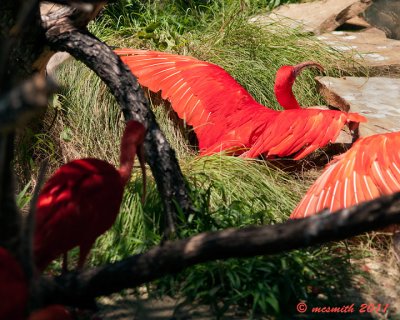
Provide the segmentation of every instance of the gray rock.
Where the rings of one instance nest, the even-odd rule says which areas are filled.
[[[371,6],[365,11],[363,15],[368,22],[372,25],[384,31],[388,38],[400,40],[400,1],[396,0],[375,0]]]
[[[400,57],[399,53],[400,47],[400,41],[389,39],[386,36],[384,32],[376,28],[369,28],[359,32],[335,31],[318,36],[318,39],[330,46],[333,49],[351,54],[355,59],[377,71],[399,73],[400,69]]]
[[[346,77],[342,78],[322,77],[317,77],[316,80],[318,84],[319,90],[326,100],[328,104],[338,108],[344,111],[356,112],[365,116],[369,121],[360,125],[360,132],[361,136],[366,136],[378,133],[400,131],[400,109],[399,105],[400,97],[400,79],[380,77],[367,78],[359,77]]]
[[[317,34],[334,30],[348,20],[363,12],[372,2],[371,0],[321,0],[308,3],[292,4],[281,6],[274,10],[270,14],[253,16],[249,21],[263,25],[268,25],[278,22],[292,28],[301,28],[305,31]]]

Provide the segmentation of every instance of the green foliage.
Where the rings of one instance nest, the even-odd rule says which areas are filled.
[[[257,257],[245,259],[232,259],[224,261],[217,261],[198,265],[186,270],[174,277],[169,276],[155,282],[158,290],[155,294],[165,294],[182,296],[186,298],[188,303],[198,302],[210,305],[217,317],[222,315],[230,307],[235,306],[249,311],[249,316],[264,315],[276,316],[282,319],[284,315],[295,315],[297,310],[293,309],[300,300],[304,299],[317,305],[322,303],[317,298],[317,294],[323,294],[330,300],[340,300],[340,287],[350,283],[350,266],[344,257],[337,255],[332,255],[332,249],[328,247],[322,247],[313,250],[305,251],[295,251],[290,253],[266,257]],[[335,269],[331,268],[334,263]]]
[[[195,158],[184,163],[182,168],[191,190],[193,201],[197,209],[195,215],[188,224],[184,223],[180,236],[185,237],[201,232],[224,229],[235,226],[240,227],[252,224],[267,224],[284,221],[299,198],[292,190],[299,189],[298,185],[290,181],[288,176],[281,172],[270,168],[262,164],[256,164],[248,160],[225,156]],[[140,201],[140,195],[142,191],[142,184],[140,174],[133,179],[126,190],[120,214],[111,231],[104,235],[98,242],[93,259],[96,264],[120,259],[134,253],[138,253],[158,243],[160,239],[158,228],[163,208],[154,181],[150,179],[147,185],[146,202],[142,205]]]
[[[31,183],[29,181],[17,195],[16,198],[16,203],[19,209],[23,209],[27,208],[28,205],[31,200],[31,195],[29,191],[30,191],[31,187]]]
[[[71,159],[87,157],[97,157],[101,159],[107,159],[110,163],[118,164],[119,158],[119,147],[123,124],[122,116],[119,111],[119,108],[114,99],[109,93],[107,88],[95,74],[81,64],[71,62],[64,65],[58,73],[58,79],[62,86],[62,95],[60,99],[62,106],[62,110],[58,115],[55,125],[51,132],[53,140],[60,141],[62,156],[65,159]]]
[[[298,195],[302,190],[299,184],[294,181],[282,171],[270,167],[263,162],[254,160],[248,160],[229,156],[216,155],[205,157],[198,157],[182,164],[182,168],[188,180],[192,182],[193,190],[205,190],[211,194],[202,194],[200,199],[208,199],[208,204],[201,205],[201,211],[212,210],[216,212],[213,216],[217,216],[222,222],[221,228],[226,228],[232,226],[242,226],[250,224],[267,224],[275,222],[281,222],[286,219],[299,199]],[[220,210],[224,210],[222,214],[216,214]]]
[[[208,0],[173,0],[169,1],[163,0],[154,1],[132,0],[121,0],[108,5],[104,13],[92,27],[91,31],[93,31],[107,41],[121,47],[125,37],[135,37],[139,44],[162,50],[170,49],[175,50],[186,46],[200,35],[209,32],[212,27],[229,23],[236,16],[247,17],[261,10],[267,10],[272,9],[281,4],[299,2],[295,0],[218,0],[214,1]]]

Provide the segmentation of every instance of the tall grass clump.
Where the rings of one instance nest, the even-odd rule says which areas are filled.
[[[224,204],[230,204],[233,209],[235,206],[240,213],[238,218],[243,218],[247,215],[251,215],[250,221],[244,222],[244,224],[268,224],[285,221],[292,209],[299,200],[299,194],[304,191],[300,185],[279,169],[275,169],[260,161],[250,160],[228,156],[214,155],[215,156],[197,157],[185,162],[182,166],[183,171],[186,177],[196,189],[207,190],[213,190],[208,199],[209,208],[217,211]],[[219,216],[223,220],[228,218],[225,216]]]
[[[136,36],[140,39],[152,41],[154,46],[160,49],[164,49],[168,47],[179,47],[185,44],[187,40],[206,31],[209,27],[210,23],[227,20],[231,19],[232,14],[236,14],[239,7],[240,12],[248,16],[261,10],[266,10],[274,8],[280,4],[298,2],[298,0],[218,0],[214,1],[208,0],[191,0],[187,1],[179,0],[173,0],[169,1],[163,0],[153,1],[131,0],[122,0],[108,5],[104,13],[92,27],[92,31],[104,37],[102,39],[113,41],[114,37],[122,38]]]

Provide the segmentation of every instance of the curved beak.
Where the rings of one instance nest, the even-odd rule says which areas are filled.
[[[319,63],[312,61],[306,61],[304,62],[303,62],[294,66],[293,65],[294,71],[293,70],[295,78],[296,77],[306,68],[314,67],[318,69],[322,72],[324,71],[324,69]]]

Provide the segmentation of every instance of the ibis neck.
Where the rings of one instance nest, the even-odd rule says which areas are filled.
[[[131,176],[132,171],[134,162],[134,158],[136,153],[136,145],[131,144],[133,145],[124,146],[123,142],[121,146],[120,165],[119,172],[124,186],[128,182]]]
[[[275,95],[278,102],[283,108],[287,110],[290,109],[301,109],[301,108],[292,91],[292,86],[288,87],[284,86],[277,86],[273,89],[275,89]]]

